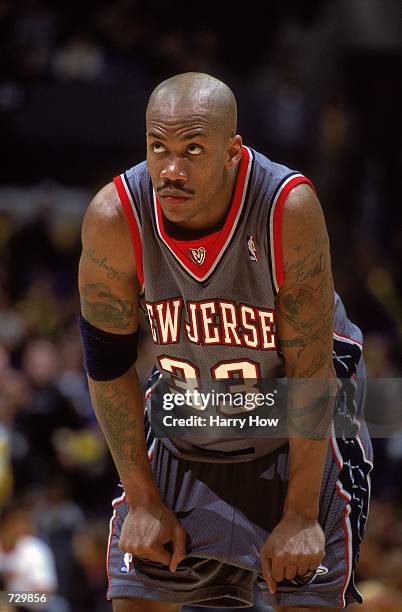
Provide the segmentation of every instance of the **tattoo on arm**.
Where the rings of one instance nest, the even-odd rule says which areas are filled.
[[[88,284],[84,287],[81,298],[82,311],[85,318],[91,323],[95,325],[98,323],[105,324],[114,329],[123,329],[129,326],[135,313],[134,304],[133,302],[117,299],[112,293],[110,287],[102,283],[97,283],[93,284]]]
[[[108,279],[111,280],[117,279],[118,280],[122,280],[123,278],[128,276],[128,273],[118,270],[109,264],[106,257],[102,257],[96,256],[94,248],[86,248],[83,252],[86,258],[95,265],[104,270]]]
[[[137,435],[137,421],[133,414],[133,411],[128,398],[115,381],[109,381],[105,382],[98,382],[94,385],[95,393],[95,400],[94,404],[97,415],[120,473],[122,476],[130,474],[133,467],[137,466],[137,450],[138,446]]]
[[[287,416],[289,434],[311,439],[321,439],[327,437],[332,417],[335,393],[331,381],[315,378],[319,372],[326,372],[325,366],[332,361],[331,343],[333,326],[333,286],[329,263],[327,234],[323,234],[316,241],[312,248],[296,260],[285,264],[285,276],[291,280],[291,285],[283,288],[277,296],[277,305],[279,317],[283,320],[286,338],[280,338],[279,345],[286,355],[286,351],[295,349],[292,357],[294,378],[289,380],[289,385]],[[301,247],[295,251],[301,252]]]
[[[284,267],[285,273],[293,273],[295,276],[295,282],[303,282],[316,276],[326,269],[328,263],[327,258],[328,238],[326,234],[322,234],[315,240],[310,252],[306,254],[301,258],[291,264],[285,262]],[[297,252],[301,252],[301,246],[293,247]]]
[[[292,348],[303,348],[306,346],[306,342],[303,338],[299,336],[292,339],[280,339],[278,340],[280,348],[282,347],[285,348],[287,347]]]
[[[295,343],[294,346],[304,346],[305,347],[315,341],[327,343],[328,339],[328,334],[332,333],[332,317],[333,305],[332,278],[329,272],[328,272],[317,288],[304,284],[297,283],[278,295],[278,306],[280,314],[290,325],[297,334],[297,338],[287,339],[287,343],[291,342]]]
[[[288,398],[287,407],[287,420],[288,432],[290,436],[294,435],[305,438],[319,440],[328,437],[330,432],[330,427],[332,422],[337,392],[337,385],[335,379],[331,380],[310,379],[293,379],[289,380]]]
[[[329,357],[327,353],[322,352],[314,356],[308,367],[303,370],[299,371],[299,378],[310,378],[325,365],[328,361]]]

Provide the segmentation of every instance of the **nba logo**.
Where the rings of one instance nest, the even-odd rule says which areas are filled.
[[[129,553],[125,553],[123,559],[123,564],[120,571],[124,573],[128,573],[130,571],[132,562],[132,555]]]
[[[248,237],[247,235],[247,248],[249,257],[251,261],[253,261],[257,262],[258,260],[257,252],[256,247],[255,241],[253,236],[249,235]]]

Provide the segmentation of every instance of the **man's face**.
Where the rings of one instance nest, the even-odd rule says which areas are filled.
[[[201,110],[192,110],[173,111],[166,105],[161,105],[160,108],[151,110],[147,118],[147,162],[153,185],[166,218],[172,222],[196,224],[208,220],[209,211],[216,203],[224,189],[227,172],[229,167],[228,158],[231,139],[217,124],[214,115]]]

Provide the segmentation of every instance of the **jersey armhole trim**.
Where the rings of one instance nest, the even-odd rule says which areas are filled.
[[[142,252],[141,229],[140,221],[137,216],[130,192],[128,188],[124,174],[121,174],[113,179],[124,212],[129,226],[132,242],[136,262],[137,276],[141,289],[141,291],[144,283],[143,263]]]
[[[316,192],[313,184],[306,176],[299,174],[293,174],[286,178],[279,187],[274,198],[270,213],[269,227],[270,237],[270,250],[272,270],[272,277],[275,291],[278,293],[284,281],[284,273],[282,239],[282,228],[283,210],[285,202],[291,190],[299,184],[307,184]]]

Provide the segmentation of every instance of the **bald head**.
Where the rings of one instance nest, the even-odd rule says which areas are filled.
[[[173,118],[177,115],[200,113],[207,117],[212,124],[226,133],[229,138],[236,134],[237,118],[237,107],[234,95],[230,88],[221,81],[207,74],[190,72],[177,75],[162,82],[155,88],[150,97],[146,113],[147,126],[152,117],[160,112],[169,115]]]

